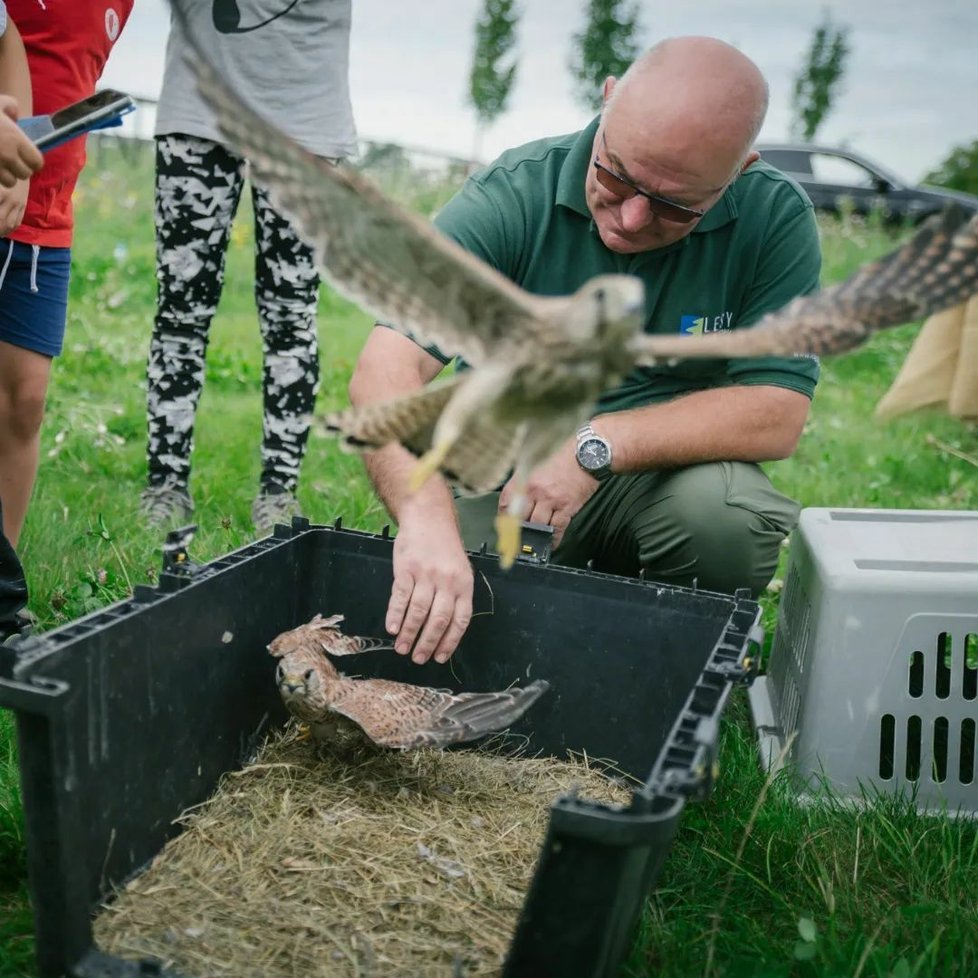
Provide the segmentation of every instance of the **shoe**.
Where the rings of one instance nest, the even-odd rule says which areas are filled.
[[[273,484],[263,487],[253,502],[251,517],[256,532],[262,535],[269,535],[276,523],[291,525],[292,516],[302,516],[300,504],[293,493],[280,486]]]
[[[157,485],[149,485],[143,491],[140,498],[140,512],[144,521],[148,526],[156,528],[169,528],[192,519],[194,508],[194,504],[187,490],[164,483]]]
[[[0,627],[0,644],[10,647],[18,645],[31,635],[38,618],[31,612],[26,609],[21,609],[14,615],[12,620],[5,621]]]

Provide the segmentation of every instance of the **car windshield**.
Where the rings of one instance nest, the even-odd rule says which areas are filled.
[[[907,187],[908,182],[885,168],[859,157],[853,157],[841,151],[837,152],[811,148],[766,146],[758,145],[762,159],[791,176],[804,182],[814,180],[820,183],[871,189],[877,185],[881,179],[896,187]]]

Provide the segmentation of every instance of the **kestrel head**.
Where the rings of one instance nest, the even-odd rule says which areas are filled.
[[[616,350],[624,350],[630,338],[641,332],[645,317],[645,295],[643,282],[635,276],[611,274],[594,277],[584,284],[575,294],[571,313],[566,324],[566,336],[582,347],[597,345],[607,353]],[[631,363],[627,358],[620,365],[626,371]]]
[[[321,715],[327,704],[326,683],[338,674],[321,650],[310,648],[297,648],[282,656],[276,668],[276,682],[284,704],[289,711],[302,719],[313,719]]]

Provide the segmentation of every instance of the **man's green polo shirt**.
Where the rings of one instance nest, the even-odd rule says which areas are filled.
[[[793,181],[761,161],[744,171],[689,235],[669,246],[633,255],[618,255],[603,245],[586,204],[585,185],[598,119],[580,133],[540,140],[505,152],[491,165],[472,176],[433,221],[440,230],[531,293],[562,296],[573,292],[591,277],[609,272],[636,275],[646,284],[646,332],[689,334],[747,327],[765,314],[818,287],[821,254],[812,205]],[[685,361],[674,367],[635,369],[616,390],[605,393],[598,411],[620,410],[702,389],[728,385],[775,385],[812,396],[819,373],[817,360],[806,357],[718,361]],[[430,349],[434,355],[447,362],[441,351]]]

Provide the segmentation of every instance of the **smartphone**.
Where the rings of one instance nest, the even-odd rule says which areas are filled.
[[[122,117],[135,109],[137,105],[129,95],[107,88],[87,98],[49,114],[28,117],[18,120],[20,127],[39,149],[47,151],[91,130],[121,125]]]

